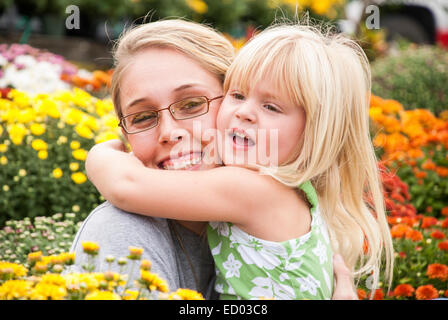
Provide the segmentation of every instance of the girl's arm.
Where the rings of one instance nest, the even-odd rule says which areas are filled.
[[[235,167],[221,167],[204,171],[175,171],[147,168],[134,156],[124,151],[123,143],[117,140],[113,140],[93,146],[86,160],[86,169],[89,178],[103,196],[114,205],[127,211],[154,216],[181,220],[202,221],[227,221],[243,225],[247,225],[251,218],[251,212],[258,212],[268,204],[273,202],[272,181],[254,171]]]

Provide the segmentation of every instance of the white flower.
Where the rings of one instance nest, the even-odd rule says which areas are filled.
[[[252,281],[256,286],[253,287],[249,293],[254,299],[267,298],[271,298],[285,300],[291,300],[295,298],[294,290],[290,286],[278,284],[272,279],[268,277],[265,278],[261,277],[255,277]]]
[[[0,54],[0,66],[5,66],[8,62],[8,60],[3,57],[4,56]]]
[[[223,263],[223,267],[227,270],[225,277],[228,278],[234,277],[234,276],[238,278],[240,277],[240,274],[239,269],[241,268],[242,264],[240,261],[235,259],[232,253],[230,253],[227,259],[228,260]]]
[[[213,229],[217,229],[218,234],[223,235],[221,236],[228,237],[229,235],[229,228],[228,223],[224,222],[209,222],[209,224],[212,228]]]
[[[327,253],[327,249],[325,245],[323,244],[321,240],[318,240],[317,246],[313,249],[312,250],[312,251],[315,255],[319,257],[320,264],[322,264],[328,260]]]
[[[312,275],[308,275],[305,279],[304,277],[301,278],[297,278],[298,283],[299,281],[300,287],[300,292],[308,292],[314,296],[317,294],[317,288],[321,287],[320,286],[320,282],[313,277]]]
[[[215,248],[211,249],[211,252],[213,256],[218,255],[219,255],[221,250],[222,242],[220,242]]]

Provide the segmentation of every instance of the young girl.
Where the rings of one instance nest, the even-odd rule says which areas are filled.
[[[137,159],[125,151],[122,142],[112,141],[97,145],[89,152],[86,167],[90,179],[107,200],[124,210],[158,217],[197,221],[209,221],[208,238],[217,269],[216,289],[223,299],[255,299],[260,298],[291,299],[330,299],[333,290],[332,251],[340,252],[355,275],[372,274],[372,292],[377,287],[383,252],[386,260],[386,279],[392,280],[393,250],[385,215],[375,156],[369,136],[368,107],[370,88],[370,76],[367,58],[359,46],[342,36],[327,36],[312,27],[281,25],[268,28],[255,37],[241,50],[227,73],[224,88],[225,95],[217,119],[217,150],[225,166],[203,171],[166,171],[147,168]],[[153,122],[148,113],[132,116],[125,111],[120,123],[125,132],[135,132],[146,127],[145,121]],[[275,143],[276,160],[262,165],[259,155]],[[279,139],[271,141],[267,134],[265,146],[262,133],[274,131]],[[193,160],[179,154],[184,160],[184,167],[191,168]],[[160,168],[170,168],[168,160],[160,162]],[[166,108],[146,106],[147,110]],[[198,104],[192,103],[187,108],[195,108]]]

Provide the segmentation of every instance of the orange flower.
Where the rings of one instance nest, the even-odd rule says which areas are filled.
[[[417,288],[416,292],[416,296],[417,300],[429,300],[434,299],[439,297],[437,289],[435,289],[433,285],[424,285],[426,286],[421,286]]]
[[[407,284],[400,284],[394,289],[393,293],[395,297],[412,297],[415,291],[415,290],[411,285]]]
[[[432,160],[431,159],[427,159],[422,165],[422,168],[428,170],[433,170],[437,167],[436,166]]]
[[[367,295],[365,291],[366,290],[364,290],[360,288],[358,288],[357,291],[358,298],[359,300],[363,300],[366,299]]]
[[[444,296],[447,297],[448,297],[448,290],[447,290],[444,292]]]
[[[379,290],[378,288],[375,292],[374,297],[373,295],[373,300],[384,300],[384,294],[381,288]]]
[[[406,232],[405,237],[406,239],[410,239],[415,242],[423,240],[423,235],[420,231],[412,229]]]
[[[436,173],[441,177],[447,177],[448,175],[448,168],[442,167],[437,167],[436,169]]]
[[[416,177],[422,179],[420,178],[425,178],[427,175],[428,174],[424,171],[416,171],[415,174]]]
[[[434,217],[424,217],[422,220],[421,228],[424,229],[428,228],[437,224],[437,219]]]
[[[413,148],[407,151],[408,156],[413,159],[415,159],[422,158],[424,155],[423,151],[421,149]]]
[[[436,230],[432,232],[430,236],[435,239],[443,239],[445,238],[445,234],[439,230]]]
[[[448,278],[448,266],[441,264],[436,263],[434,264],[430,264],[427,269],[427,276],[431,279],[438,279],[442,281],[446,281]]]
[[[392,238],[403,238],[406,234],[406,232],[411,231],[412,231],[412,227],[411,229],[408,225],[402,224],[397,224],[391,228],[391,234]]]
[[[444,241],[443,241],[438,244],[438,248],[441,250],[446,251],[448,251],[448,240]]]

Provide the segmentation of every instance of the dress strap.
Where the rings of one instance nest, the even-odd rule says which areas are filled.
[[[307,181],[298,186],[305,194],[307,198],[307,199],[310,203],[312,206],[315,210],[318,204],[318,199],[317,194],[311,182],[309,181]]]

